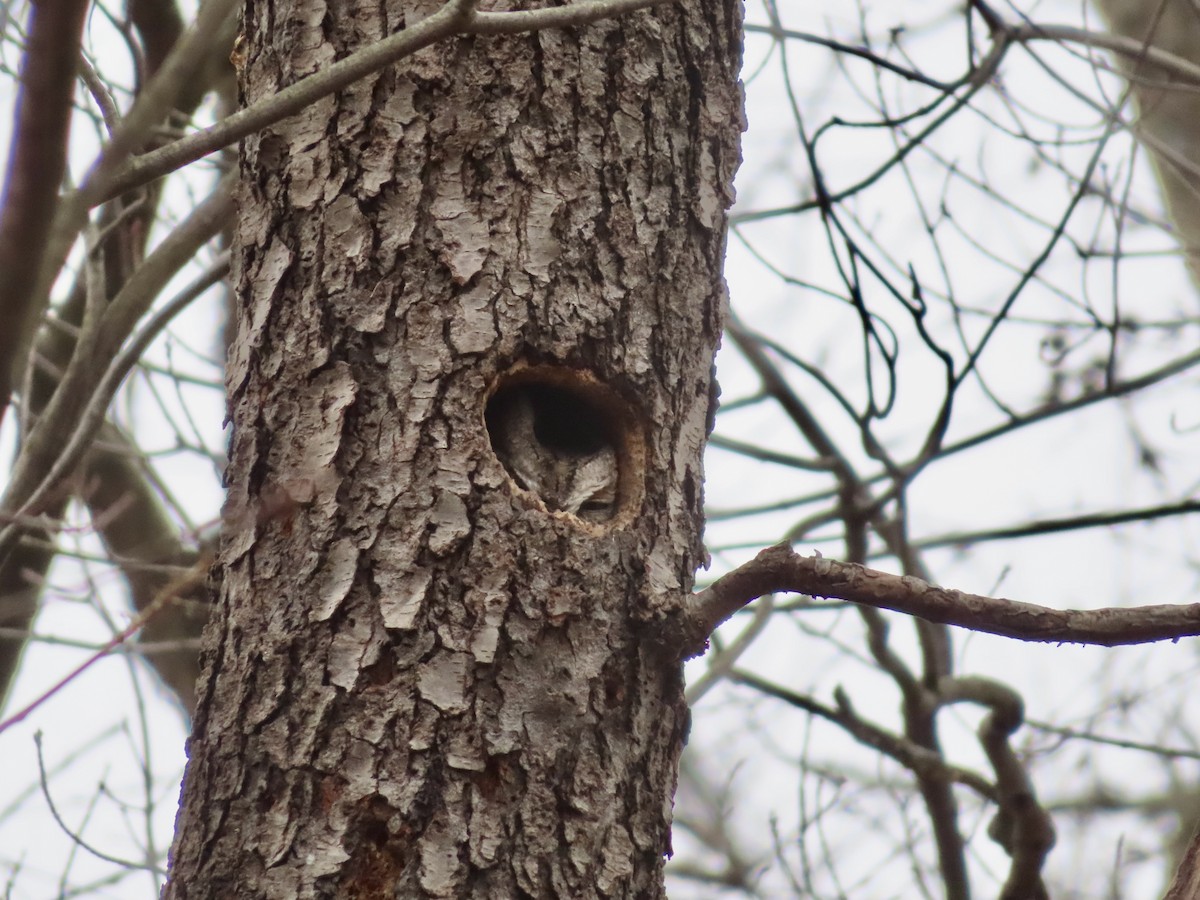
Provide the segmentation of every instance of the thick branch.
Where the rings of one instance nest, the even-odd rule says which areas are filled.
[[[1025,766],[1011,745],[1010,738],[1024,722],[1024,705],[1020,696],[1008,686],[988,678],[948,678],[939,688],[941,702],[971,702],[990,707],[992,711],[983,721],[978,732],[981,744],[996,774],[996,799],[1000,808],[988,828],[989,836],[1004,848],[1012,860],[1008,877],[1000,896],[1001,900],[1034,900],[1048,897],[1041,873],[1044,860],[1055,842],[1055,831],[1049,815],[1039,803],[1031,780]]]
[[[90,185],[83,204],[91,206],[148,182],[232,144],[266,126],[300,112],[315,101],[343,89],[354,82],[447,37],[458,34],[512,34],[554,27],[578,26],[658,5],[666,0],[596,0],[547,9],[513,12],[475,13],[464,0],[453,0],[429,17],[281,90],[276,94],[243,109],[211,127],[134,159],[123,170]]]
[[[156,248],[108,305],[92,346],[79,349],[69,365],[60,386],[22,449],[0,504],[5,518],[0,536],[0,562],[7,556],[25,523],[25,517],[41,513],[40,505],[62,489],[61,481],[78,463],[103,419],[104,408],[136,357],[132,353],[113,360],[115,353],[168,282],[221,227],[234,208],[228,184],[223,184]]]
[[[1116,646],[1176,639],[1200,634],[1200,604],[1159,605],[1088,610],[1060,610],[1012,600],[982,596],[940,587],[911,576],[900,576],[817,556],[804,558],[784,544],[767,548],[747,563],[690,597],[681,621],[684,651],[691,655],[701,652],[709,633],[750,601],[769,593],[787,591],[843,600],[909,614],[926,620],[1027,641],[1090,644]]]
[[[0,418],[7,405],[16,371],[25,358],[21,349],[27,342],[36,321],[35,306],[38,266],[67,162],[67,141],[83,20],[88,4],[83,0],[47,0],[32,6],[26,51],[23,58],[14,137],[8,173],[0,203],[0,311],[5,325],[0,329]]]

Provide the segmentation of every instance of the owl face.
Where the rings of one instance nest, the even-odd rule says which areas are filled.
[[[605,521],[612,517],[616,498],[617,466],[615,454],[611,447],[606,447],[598,452],[566,461],[559,469],[556,497],[560,509],[589,521]],[[547,498],[547,506],[552,502]]]
[[[570,513],[586,521],[601,522],[611,519],[615,510],[618,478],[618,461],[613,446],[591,422],[574,422],[579,427],[572,429],[571,417],[579,412],[555,397],[547,397],[528,389],[513,389],[493,411],[490,426],[497,456],[518,485],[539,496],[548,509]]]

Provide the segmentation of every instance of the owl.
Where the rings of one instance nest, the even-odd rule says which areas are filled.
[[[488,407],[488,424],[496,455],[519,486],[539,496],[549,509],[567,512],[586,521],[601,522],[609,520],[615,511],[618,474],[617,455],[597,413],[587,402],[570,391],[555,386],[527,384],[502,390]]]

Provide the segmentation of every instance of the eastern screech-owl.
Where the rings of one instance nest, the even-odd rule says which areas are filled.
[[[568,390],[551,386],[530,384],[513,387],[502,391],[488,408],[488,422],[496,454],[515,481],[526,490],[536,493],[550,509],[565,511],[588,521],[601,522],[611,518],[615,508],[618,469],[616,455],[610,439],[598,422],[591,406]]]

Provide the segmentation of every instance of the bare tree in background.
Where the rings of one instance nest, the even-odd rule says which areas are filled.
[[[1173,827],[1185,843],[1194,825],[1194,739],[1185,685],[1194,657],[1186,642],[1148,651],[1021,647],[927,624],[929,620],[1024,640],[1112,645],[1153,639],[1162,615],[1193,633],[1195,606],[1148,607],[1192,601],[1196,471],[1185,451],[1196,422],[1176,392],[1196,363],[1196,296],[1177,260],[1195,242],[1197,144],[1178,136],[1199,119],[1192,4],[1142,4],[1145,19],[1105,8],[1120,33],[1052,18],[1072,9],[972,6],[962,14],[920,15],[905,6],[840,13],[830,6],[827,32],[816,13],[771,5],[749,27],[747,61],[750,133],[757,127],[754,79],[774,82],[778,103],[765,130],[781,148],[746,160],[729,261],[735,319],[721,373],[748,369],[753,381],[726,404],[711,445],[720,453],[761,460],[774,474],[722,490],[723,467],[710,460],[710,549],[732,566],[778,535],[842,560],[902,573],[920,581],[887,579],[858,568],[772,549],[730,575],[733,596],[798,587],[819,599],[801,603],[776,597],[713,660],[707,702],[753,704],[762,745],[799,760],[793,830],[751,842],[744,828],[694,829],[699,843],[730,862],[685,871],[753,891],[777,873],[814,896],[929,893],[935,896],[1148,896],[1174,866],[1163,834]],[[740,315],[739,260],[783,279],[776,296]],[[1143,141],[1168,200],[1165,218],[1134,136]],[[781,412],[793,431],[773,430],[769,444],[745,438]],[[896,854],[908,859],[918,882],[897,891]],[[880,607],[920,614],[913,637]],[[780,657],[783,630],[807,658]],[[971,596],[926,589],[930,580],[974,591]],[[860,600],[856,619],[826,597]],[[881,765],[855,743],[890,760]],[[1140,574],[1122,582],[1126,563]]]
[[[63,894],[163,881],[174,772],[152,763],[154,735],[172,728],[132,667],[135,704],[110,716],[128,723],[142,796],[131,802],[106,786],[72,806],[71,768],[99,743],[72,730],[71,695],[123,657],[145,659],[195,719],[172,895],[518,892],[622,896],[662,891],[662,853],[672,896],[1150,896],[1180,867],[1171,897],[1194,897],[1197,739],[1187,690],[1195,657],[1194,449],[1195,275],[1200,19],[1191,3],[988,7],[750,5],[744,72],[750,127],[730,241],[731,314],[721,311],[720,253],[740,112],[732,92],[739,21],[731,4],[576,4],[524,16],[458,2],[342,11],[248,8],[237,41],[232,3],[208,2],[190,29],[171,4],[136,1],[123,10],[60,0],[9,15],[2,64],[21,84],[0,221],[0,341],[5,436],[17,451],[0,505],[0,688],[12,693],[0,739],[12,746],[36,722],[54,753],[0,818],[11,829],[47,804],[76,847],[56,882]],[[699,552],[700,454],[711,403],[707,374],[723,324],[722,399],[708,462],[710,583],[689,593]],[[218,527],[220,310],[236,296],[230,328],[231,499]],[[679,666],[713,642],[687,679],[694,720],[669,836],[671,794],[685,726]],[[25,855],[9,850],[13,896],[46,894]],[[215,584],[221,586],[198,696],[196,650]],[[74,641],[82,672],[33,663]],[[69,170],[90,134],[102,154]],[[136,808],[138,838],[111,827]],[[602,475],[572,494],[585,460]],[[245,141],[240,173],[221,149]],[[62,621],[95,620],[90,640]],[[111,572],[128,588],[125,618]]]

